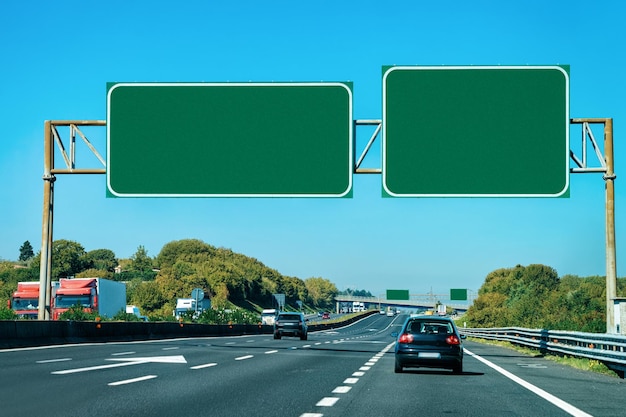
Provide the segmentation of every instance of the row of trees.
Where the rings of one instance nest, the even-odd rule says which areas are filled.
[[[571,274],[559,278],[556,270],[548,266],[537,264],[533,265],[499,269],[488,274],[478,293],[478,297],[463,318],[467,325],[473,327],[507,327],[511,326],[557,330],[573,330],[585,332],[604,332],[606,328],[606,278],[597,276],[582,278]],[[618,282],[618,294],[626,294],[626,278],[620,278]]]
[[[202,288],[217,310],[229,309],[237,306],[253,312],[274,305],[273,294],[285,294],[287,304],[297,308],[297,300],[312,309],[332,309],[338,290],[333,283],[321,277],[303,279],[283,275],[255,259],[224,248],[217,248],[194,238],[167,243],[156,257],[151,258],[141,245],[130,259],[117,259],[111,250],[99,249],[87,252],[79,243],[66,240],[54,241],[53,248],[52,280],[67,276],[107,278],[127,282],[127,303],[139,306],[143,313],[157,319],[171,318],[176,298],[189,297],[193,288]],[[487,275],[475,301],[463,319],[471,327],[503,327],[507,326],[600,332],[605,330],[606,286],[604,277],[580,277],[569,275],[560,278],[554,269],[546,265],[535,264],[495,270]],[[5,305],[19,281],[34,281],[39,279],[39,256],[32,256],[32,246],[26,242],[20,250],[20,259],[24,255],[20,269],[12,262],[0,262],[0,306]],[[618,294],[626,295],[626,277],[618,280]],[[345,294],[371,296],[369,292],[362,290],[345,290]]]
[[[196,239],[188,239],[167,243],[155,258],[149,257],[144,247],[140,246],[135,254],[129,259],[117,259],[113,251],[106,249],[99,249],[87,252],[79,243],[67,240],[54,241],[52,247],[52,279],[57,280],[62,277],[98,277],[127,282],[127,303],[138,305],[144,314],[158,318],[170,318],[177,298],[189,297],[193,288],[202,288],[211,299],[214,307],[223,309],[238,306],[254,311],[274,305],[273,294],[285,294],[287,304],[295,307],[298,300],[313,309],[331,309],[338,292],[336,286],[327,279],[314,277],[303,280],[299,278],[286,276],[254,259],[225,248],[218,248]],[[0,297],[5,305],[19,281],[33,281],[39,279],[40,256],[30,255],[19,269],[11,262],[0,263]]]

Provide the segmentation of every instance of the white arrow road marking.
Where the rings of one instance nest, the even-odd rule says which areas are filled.
[[[187,363],[185,359],[181,354],[177,356],[165,356],[155,357],[133,358],[112,358],[106,360],[121,362],[119,363],[81,368],[72,369],[50,372],[53,374],[60,375],[76,373],[97,370],[106,369],[124,366],[143,364],[152,362],[159,363]]]

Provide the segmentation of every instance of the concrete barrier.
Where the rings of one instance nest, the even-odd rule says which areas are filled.
[[[63,321],[14,320],[10,321],[0,321],[0,348],[10,348],[43,346],[61,344],[95,342],[134,341],[189,337],[233,336],[244,335],[273,334],[273,326],[265,325],[245,325],[237,324],[211,325],[190,323],[162,322]],[[344,321],[309,325],[309,332],[322,331],[345,326],[373,313],[366,312],[362,315]]]

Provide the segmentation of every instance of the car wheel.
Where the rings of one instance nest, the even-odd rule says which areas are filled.
[[[394,371],[396,373],[401,373],[403,372],[403,368],[397,361],[395,362]]]
[[[452,370],[454,374],[461,374],[463,371],[463,365],[461,361],[459,364],[455,366]]]

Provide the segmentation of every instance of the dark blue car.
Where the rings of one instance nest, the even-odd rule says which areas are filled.
[[[462,340],[465,336],[460,335],[453,321],[447,317],[431,316],[411,316],[405,322],[399,335],[394,332],[393,336],[397,337],[395,348],[395,362],[394,371],[399,374],[406,368],[414,367],[441,368],[450,369],[455,373],[462,373],[463,367],[463,349]]]

